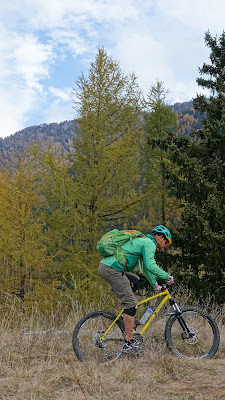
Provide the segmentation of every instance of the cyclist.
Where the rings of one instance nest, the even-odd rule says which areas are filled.
[[[124,266],[120,264],[114,256],[108,256],[101,260],[98,271],[100,276],[109,283],[112,289],[119,299],[122,307],[124,309],[123,318],[125,330],[125,342],[123,346],[123,352],[135,351],[138,347],[133,339],[134,322],[135,318],[137,301],[130,285],[130,281],[126,275],[126,272],[132,271],[138,263],[141,268],[141,272],[143,272],[156,293],[160,292],[162,288],[156,281],[155,276],[164,280],[169,284],[173,283],[174,279],[157,265],[154,257],[157,249],[160,253],[168,245],[172,243],[170,231],[163,225],[158,225],[152,230],[152,235],[148,234],[146,236],[134,238],[132,243],[129,241],[122,245],[121,250],[126,258],[126,271],[124,270]]]

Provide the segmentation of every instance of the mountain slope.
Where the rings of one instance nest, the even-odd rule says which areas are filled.
[[[40,141],[41,143],[48,142],[52,143],[56,148],[60,148],[64,152],[70,152],[72,148],[72,140],[76,135],[76,123],[73,119],[72,121],[65,121],[60,123],[40,124],[42,125],[28,127],[4,139],[0,138],[0,165],[5,165],[6,160],[10,159],[17,154],[21,153],[33,143]],[[179,130],[179,134],[184,135],[189,135],[193,128],[198,129],[202,127],[201,122],[203,118],[201,114],[194,110],[191,100],[190,102],[176,103],[173,106],[173,110],[178,114]]]
[[[192,130],[195,129],[200,129],[202,126],[202,120],[203,120],[205,116],[196,111],[193,106],[192,101],[188,101],[190,102],[175,103],[173,106],[173,111],[177,113],[178,117],[179,129],[179,134],[183,136],[185,135],[189,135]]]
[[[72,147],[72,139],[75,135],[76,125],[74,120],[70,121],[65,121],[60,123],[40,124],[42,125],[28,127],[4,139],[0,138],[0,164],[4,164],[6,159],[10,159],[17,154],[21,153],[33,143],[40,141],[42,143],[46,142],[51,143],[57,148],[61,148],[65,152],[70,152]]]

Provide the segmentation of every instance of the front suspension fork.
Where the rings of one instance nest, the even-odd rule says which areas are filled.
[[[188,327],[185,320],[182,315],[182,311],[181,310],[174,299],[170,299],[170,304],[175,312],[173,313],[178,315],[178,321],[180,325],[183,330],[184,334],[190,336],[188,337],[192,336],[192,333]]]

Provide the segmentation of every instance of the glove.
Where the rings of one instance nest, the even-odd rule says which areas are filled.
[[[175,277],[171,276],[170,277],[166,282],[166,284],[170,285],[174,283],[174,278]]]
[[[160,293],[162,289],[162,286],[158,285],[153,288],[153,289],[155,293]]]

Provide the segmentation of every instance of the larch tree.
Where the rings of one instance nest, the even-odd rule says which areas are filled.
[[[46,262],[46,248],[42,232],[42,222],[38,210],[39,206],[38,173],[34,172],[26,158],[21,157],[14,165],[9,166],[5,171],[0,173],[0,246],[1,292],[18,296],[23,302],[27,300],[37,300],[44,295],[43,281],[47,279],[44,273]]]
[[[118,62],[112,59],[103,48],[99,48],[96,55],[95,61],[91,63],[90,69],[87,77],[81,76],[77,82],[77,86],[74,90],[76,110],[78,114],[79,133],[74,142],[74,153],[71,159],[77,193],[76,197],[78,210],[83,217],[82,231],[86,241],[86,250],[92,252],[100,233],[109,228],[116,226],[129,225],[129,218],[134,211],[136,204],[141,200],[137,188],[139,176],[139,151],[140,135],[142,128],[141,114],[142,100],[141,92],[134,74],[124,75]]]
[[[167,152],[162,150],[156,145],[157,141],[160,141],[166,137],[168,131],[176,132],[177,128],[177,115],[173,111],[171,106],[167,104],[166,99],[168,92],[164,87],[163,82],[157,80],[156,84],[151,87],[148,93],[146,104],[145,121],[145,139],[142,146],[143,152],[142,165],[143,171],[142,175],[143,183],[143,190],[147,195],[145,201],[145,207],[143,207],[144,212],[143,216],[147,224],[151,223],[152,228],[156,224],[172,225],[176,216],[177,210],[176,203],[169,193],[167,186],[167,182],[165,178],[165,164],[169,162]]]
[[[140,138],[142,130],[141,108],[142,104],[142,96],[134,74],[126,75],[122,72],[120,65],[107,54],[104,48],[99,48],[86,77],[82,74],[77,81],[76,87],[73,91],[77,119],[75,120],[76,133],[73,144],[73,152],[67,157],[53,152],[52,148],[44,152],[37,150],[35,157],[39,169],[42,188],[45,199],[45,216],[48,248],[53,256],[53,262],[59,266],[62,284],[62,288],[70,286],[73,291],[72,296],[78,297],[80,302],[93,302],[101,296],[101,280],[98,276],[98,265],[100,258],[95,248],[98,241],[104,232],[114,227],[129,228],[138,203],[141,199],[141,195],[138,191],[139,177]]]

